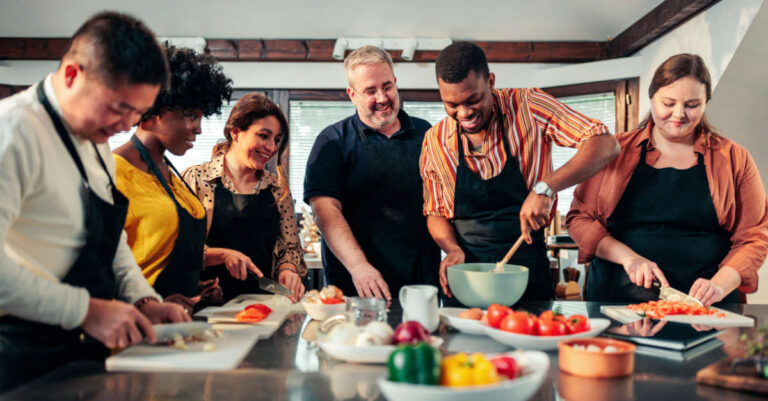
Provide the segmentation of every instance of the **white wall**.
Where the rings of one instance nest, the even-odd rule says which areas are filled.
[[[755,161],[761,174],[764,186],[768,187],[768,136],[765,131],[768,123],[768,45],[765,40],[768,36],[768,6],[762,6],[733,58],[720,79],[707,110],[708,119],[727,137],[735,141],[748,149]],[[749,303],[768,303],[768,264],[764,264],[759,273],[760,285],[757,293],[748,296]]]

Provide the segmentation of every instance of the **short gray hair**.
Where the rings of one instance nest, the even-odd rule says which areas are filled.
[[[391,55],[385,50],[376,46],[370,45],[365,45],[353,51],[345,58],[344,63],[345,74],[349,84],[352,85],[352,80],[351,75],[353,70],[359,66],[380,63],[386,63],[393,72],[394,73],[393,63]]]

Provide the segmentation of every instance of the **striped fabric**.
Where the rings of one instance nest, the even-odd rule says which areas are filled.
[[[507,159],[502,142],[502,134],[506,133],[512,155],[518,157],[521,171],[529,188],[552,172],[551,154],[553,143],[565,147],[576,147],[588,137],[609,133],[607,127],[597,120],[591,119],[573,110],[542,90],[534,88],[494,90],[495,111],[484,137],[481,150],[474,152],[466,136],[456,134],[460,127],[453,118],[447,117],[426,132],[420,162],[420,169],[423,180],[424,214],[453,218],[456,171],[458,163],[458,139],[461,138],[468,167],[486,181],[501,172]]]

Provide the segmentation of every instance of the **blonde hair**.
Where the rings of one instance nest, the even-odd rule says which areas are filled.
[[[376,46],[366,45],[353,51],[345,58],[344,63],[345,74],[350,86],[352,85],[352,71],[359,66],[381,63],[385,63],[389,66],[390,70],[394,71],[392,58],[390,54],[385,50]]]

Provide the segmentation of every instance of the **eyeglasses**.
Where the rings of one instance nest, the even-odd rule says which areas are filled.
[[[358,91],[353,88],[353,90],[359,94],[363,97],[368,99],[372,99],[376,98],[380,90],[385,96],[393,94],[396,90],[396,85],[392,84],[388,84],[383,87],[379,89],[375,88],[368,88],[362,92]]]

